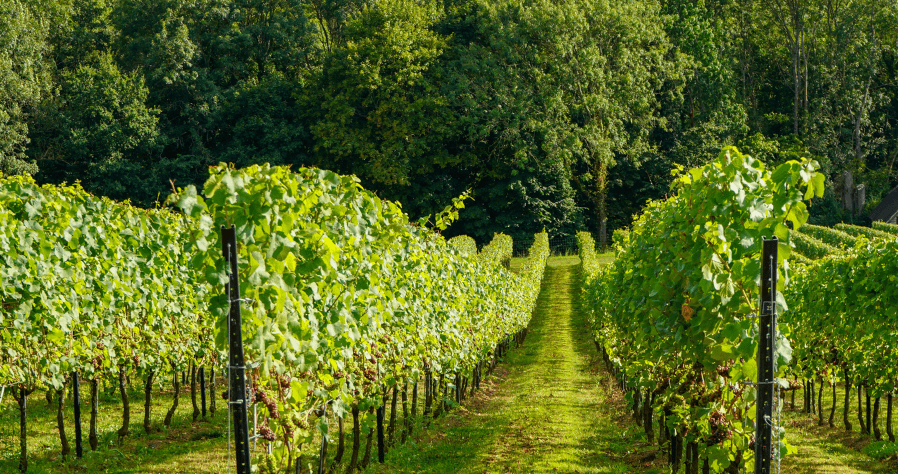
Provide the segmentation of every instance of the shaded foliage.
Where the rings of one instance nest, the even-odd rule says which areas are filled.
[[[488,1],[484,0],[244,0],[0,0],[0,172],[33,174],[44,183],[81,180],[90,191],[150,206],[172,186],[204,183],[210,166],[224,160],[241,167],[256,164],[314,166],[357,175],[368,189],[400,202],[413,219],[437,212],[468,188],[475,197],[450,232],[475,235],[481,244],[497,230],[524,237],[544,228],[552,235],[597,229],[604,218],[612,229],[627,227],[646,202],[669,193],[672,168],[706,164],[725,145],[734,145],[772,164],[807,156],[818,161],[832,191],[811,208],[811,219],[820,222],[851,219],[840,207],[839,177],[847,170],[867,186],[867,205],[873,207],[898,181],[898,49],[898,14],[886,0],[792,2],[645,0]]]

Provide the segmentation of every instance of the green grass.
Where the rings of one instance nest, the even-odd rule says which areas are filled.
[[[578,255],[571,255],[569,256],[554,256],[549,259],[548,265],[553,266],[557,266],[578,265],[580,261]],[[599,265],[605,265],[613,262],[615,257],[613,252],[605,252],[597,255]],[[513,272],[517,273],[528,257],[512,257],[510,264],[510,268]]]
[[[166,431],[162,426],[163,419],[174,398],[169,377],[163,390],[155,386],[151,420],[154,430],[147,435],[142,427],[144,411],[142,391],[130,391],[131,411],[130,436],[120,441],[116,433],[121,425],[121,403],[117,392],[104,393],[101,387],[98,414],[98,451],[91,451],[88,443],[90,386],[86,383],[82,384],[82,420],[84,455],[82,459],[75,459],[74,420],[70,389],[65,411],[66,433],[73,453],[65,460],[61,459],[59,437],[56,425],[56,404],[49,408],[43,392],[31,394],[28,400],[28,425],[29,473],[227,473],[227,413],[223,401],[218,401],[216,415],[193,423],[189,386],[182,391],[179,406],[170,428]],[[0,410],[0,473],[18,473],[19,451],[19,415],[18,406],[7,389]],[[132,381],[137,385],[139,378]]]
[[[797,449],[797,453],[786,457],[783,462],[784,469],[791,473],[893,473],[897,471],[893,459],[887,462],[878,461],[864,452],[870,443],[875,441],[873,437],[859,432],[856,407],[857,401],[856,390],[852,397],[852,406],[849,415],[854,430],[847,432],[842,423],[844,389],[841,385],[837,387],[837,406],[834,421],[836,428],[828,427],[828,419],[832,404],[832,390],[826,386],[822,403],[824,415],[824,426],[818,425],[819,416],[804,413],[803,390],[795,391],[796,408],[791,407],[791,393],[785,397],[786,404],[782,413],[782,422],[785,426],[789,443]],[[898,448],[894,443],[889,443],[885,431],[885,399],[883,403],[880,425],[885,442],[878,443],[872,451],[881,452],[895,452]],[[893,424],[897,413],[893,413]],[[893,425],[898,432],[898,424]]]
[[[600,265],[605,265],[609,264],[613,262],[615,258],[614,252],[610,251],[609,252],[601,253],[597,255],[597,260]]]
[[[663,472],[652,463],[657,450],[644,444],[642,431],[626,416],[621,417],[623,401],[598,361],[582,312],[575,306],[580,285],[578,270],[579,258],[575,257],[550,257],[539,301],[524,345],[511,351],[495,375],[484,384],[484,389],[461,408],[436,421],[432,427],[406,445],[395,449],[388,455],[386,464],[371,466],[368,473],[472,473],[541,472],[596,473]],[[641,467],[649,463],[648,471]]]

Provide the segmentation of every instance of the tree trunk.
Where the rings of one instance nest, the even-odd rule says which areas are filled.
[[[209,405],[209,409],[210,417],[214,418],[216,410],[216,393],[215,372],[215,368],[214,363],[210,368],[209,379],[210,387],[209,392],[210,396]]]
[[[352,474],[358,469],[358,460],[360,448],[361,437],[360,430],[359,409],[357,405],[352,406],[353,426],[353,446],[350,461],[345,474]]]
[[[837,397],[836,384],[834,380],[831,384],[832,394],[832,406],[829,417],[828,422],[830,428],[835,428],[834,419],[835,414],[837,405]]]
[[[398,388],[398,385],[394,385],[392,391],[391,400],[390,415],[388,431],[388,439],[387,446],[392,447],[394,446],[395,432],[395,427],[397,419]]]
[[[360,468],[363,469],[370,464],[370,460],[372,448],[372,444],[375,431],[374,429],[370,429],[366,442],[365,452]],[[374,409],[369,409],[369,414],[370,412]]]
[[[414,426],[417,419],[418,392],[418,383],[417,381],[413,384],[412,397],[412,402],[411,407],[412,419],[409,425],[409,436],[413,435]]]
[[[19,391],[19,396],[16,395],[16,390],[12,388],[12,395],[18,403],[19,407],[20,441],[20,449],[19,470],[23,473],[27,471],[28,467],[27,429],[27,396],[32,392],[22,387]]]
[[[404,427],[401,436],[401,444],[405,444],[408,435],[410,423],[408,408],[408,383],[406,382],[401,393],[401,397],[402,403]]]
[[[155,372],[151,370],[148,373],[145,383],[145,409],[143,426],[146,434],[151,433],[152,429],[150,420],[151,416],[152,389],[152,385]]]
[[[824,426],[824,412],[822,403],[823,401],[824,386],[825,388],[822,377],[819,381],[819,387],[817,397],[818,426]]]
[[[171,407],[168,411],[165,418],[164,423],[164,427],[169,428],[170,427],[172,420],[178,406],[180,395],[180,387],[181,389],[180,380],[183,378],[179,378],[179,374],[177,371],[174,373],[173,382],[174,390],[173,399],[173,403]]]
[[[444,379],[442,390],[442,396],[441,400],[442,400],[441,406],[444,413],[449,411],[449,402],[450,398],[449,387],[450,384],[448,379]]]
[[[666,420],[667,416],[667,409],[665,409],[658,418],[658,446],[662,446],[668,441],[667,422]]]
[[[876,440],[882,440],[882,434],[879,427],[879,417],[881,401],[881,396],[876,396],[872,411],[872,418],[871,422],[873,430],[874,435]]]
[[[869,387],[865,387],[866,412],[866,434],[872,434],[872,424],[871,401],[871,397]]]
[[[860,135],[861,137],[860,129],[865,113],[866,103],[868,99],[871,82],[867,82],[864,95],[856,115],[852,114],[854,123],[853,134],[855,161],[855,167],[859,170],[863,169],[864,163],[863,154]],[[853,208],[851,213],[855,213]]]
[[[98,403],[99,383],[95,376],[90,385],[91,389],[91,412],[90,416],[89,441],[92,451],[96,451],[98,446],[97,422],[98,412]]]
[[[64,460],[70,453],[70,446],[66,435],[64,422],[65,418],[64,413],[67,382],[64,382],[63,387],[55,392],[58,399],[57,410],[57,424],[61,445],[61,455]]]
[[[473,397],[475,393],[479,386],[479,371],[480,363],[478,362],[474,367],[471,377],[471,386],[469,396]]]
[[[122,422],[122,426],[117,433],[120,438],[124,438],[130,434],[129,425],[130,427],[130,408],[127,390],[126,377],[127,368],[121,365],[119,372],[119,389],[123,404]]]
[[[859,427],[861,433],[866,433],[867,429],[864,423],[864,411],[863,402],[862,387],[859,383],[857,387],[858,401],[858,418],[860,429]]]
[[[641,399],[642,391],[638,389],[634,391],[633,395],[632,416],[636,420],[637,426],[642,426],[643,410],[640,410],[641,406]]]
[[[810,378],[808,381],[809,386],[807,391],[808,395],[809,403],[809,414],[817,414],[816,405],[816,383]]]
[[[806,379],[804,380],[803,399],[803,411],[806,415],[810,413],[810,396],[811,388],[810,381]]]
[[[678,433],[672,437],[672,446],[673,464],[672,473],[678,473],[683,456],[683,448],[682,435]]]
[[[647,440],[650,444],[654,443],[653,414],[652,399],[652,395],[651,391],[647,389],[643,404],[643,425]]]
[[[892,424],[893,396],[891,392],[887,396],[887,412],[886,429],[888,437],[890,442],[895,442],[895,438],[892,429]]]
[[[425,372],[425,378],[424,382],[425,394],[424,393],[425,398],[423,414],[425,418],[431,414],[432,408],[433,395],[432,390],[432,374],[428,368]]]
[[[200,415],[200,410],[198,406],[197,399],[197,384],[196,375],[197,369],[195,364],[191,362],[190,367],[190,391],[193,409],[192,418],[193,421],[196,422]]]
[[[852,385],[850,381],[846,378],[845,383],[845,392],[843,412],[843,421],[844,427],[846,431],[852,431],[852,425],[850,421],[850,416],[849,416],[851,400],[851,391]]]
[[[205,368],[201,366],[198,370],[199,384],[200,391],[201,413],[202,418],[205,419],[207,415],[206,385]]]
[[[338,427],[338,444],[336,453],[331,465],[331,471],[335,473],[337,466],[342,460],[345,448],[344,433],[344,421],[343,417],[337,417]]]
[[[438,384],[434,386],[434,392],[436,408],[434,410],[433,417],[436,418],[440,416],[443,410],[444,406],[444,401],[442,396],[440,393],[443,389],[444,385],[443,381],[444,377],[441,373]]]
[[[599,243],[602,248],[608,247],[607,227],[606,226],[603,233],[602,225],[607,226],[607,185],[608,166],[601,157],[595,157],[594,160],[599,162],[594,164],[595,170],[594,178],[596,211],[600,228]]]

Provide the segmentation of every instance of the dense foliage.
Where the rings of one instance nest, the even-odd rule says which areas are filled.
[[[807,224],[801,227],[800,232],[807,235],[815,238],[831,246],[842,249],[855,246],[856,238],[845,232],[833,228]]]
[[[221,249],[220,226],[236,224],[244,305],[244,345],[249,363],[258,363],[251,375],[254,401],[263,404],[261,434],[276,445],[270,467],[291,465],[303,444],[327,430],[326,422],[313,411],[326,405],[338,416],[361,410],[366,434],[373,423],[367,409],[385,403],[381,395],[389,388],[417,382],[425,374],[458,383],[478,374],[486,360],[496,357],[496,350],[527,328],[549,252],[547,234],[537,234],[528,259],[516,275],[505,268],[511,254],[512,238],[500,234],[478,254],[472,238],[455,238],[451,244],[432,230],[412,225],[396,203],[381,200],[360,186],[357,179],[318,169],[252,166],[238,171],[223,165],[214,169],[201,198],[191,186],[170,197],[184,212],[148,210],[90,195],[79,186],[36,185],[28,176],[0,177],[0,385],[13,386],[13,396],[43,387],[59,392],[61,410],[72,371],[92,382],[115,375],[125,403],[121,436],[128,435],[129,413],[125,384],[131,372],[145,380],[148,408],[154,375],[177,374],[190,364],[217,367],[226,346],[228,301],[223,288],[227,278]],[[64,456],[68,450],[63,425],[59,425]],[[144,427],[150,431],[150,409],[146,410]]]
[[[888,414],[892,414],[892,395],[898,385],[894,365],[896,350],[894,322],[898,314],[898,260],[898,239],[869,241],[861,236],[856,246],[839,255],[825,258],[793,272],[791,285],[784,291],[791,308],[781,319],[787,336],[792,342],[794,364],[790,369],[796,377],[820,381],[820,389],[831,386],[835,396],[835,383],[844,381],[845,397],[842,403],[844,428],[851,429],[849,413],[851,387],[862,387],[867,393],[867,423],[860,417],[861,431],[872,432],[869,424],[873,424],[876,437],[880,438],[878,423],[880,397],[888,394]],[[835,426],[833,420],[837,404],[834,399],[828,425]],[[871,420],[870,395],[876,399],[875,410]],[[887,421],[889,436],[894,441],[891,422]],[[818,407],[821,425],[823,421],[823,407]],[[862,407],[858,390],[858,407]]]
[[[147,206],[166,195],[172,184],[201,186],[208,178],[208,167],[223,161],[237,164],[310,165],[358,176],[364,185],[385,198],[400,201],[413,219],[436,212],[467,188],[476,198],[448,234],[469,234],[482,246],[498,231],[524,242],[543,227],[553,235],[593,228],[606,216],[611,230],[627,226],[648,199],[662,198],[669,189],[671,168],[700,165],[713,159],[721,146],[735,144],[773,164],[799,156],[814,156],[833,185],[846,170],[866,185],[868,206],[898,182],[898,96],[898,12],[889,1],[787,2],[648,0],[486,1],[337,0],[0,0],[0,171],[35,174],[39,182],[80,182],[90,192]],[[834,192],[810,208],[817,222],[842,220],[838,185]]]
[[[800,231],[793,234],[793,239],[795,250],[802,255],[812,260],[822,258],[831,255],[837,255],[841,253],[839,248],[816,238],[806,233]]]
[[[27,176],[0,178],[0,261],[2,310],[0,314],[0,384],[32,388],[45,385],[58,389],[64,386],[72,371],[78,370],[86,380],[136,370],[144,374],[158,370],[184,370],[186,363],[211,357],[211,319],[204,303],[208,287],[199,284],[197,272],[187,271],[193,255],[183,237],[190,227],[185,218],[167,210],[145,210],[90,195],[78,186],[38,186]]]
[[[547,234],[537,234],[528,262],[517,276],[498,264],[510,256],[511,238],[500,235],[476,259],[427,230],[412,226],[395,202],[383,201],[361,187],[356,179],[322,170],[303,168],[294,173],[285,167],[252,166],[238,170],[222,165],[213,169],[200,197],[192,186],[169,198],[192,218],[197,228],[187,237],[193,244],[193,265],[213,288],[224,288],[226,265],[220,252],[220,226],[236,226],[241,264],[241,297],[252,302],[244,307],[244,338],[248,360],[263,364],[254,374],[254,390],[266,400],[263,418],[275,441],[274,455],[281,467],[292,465],[300,447],[316,434],[314,409],[329,403],[339,417],[351,409],[363,411],[379,404],[386,388],[415,382],[426,372],[448,377],[468,376],[502,341],[527,327],[538,293],[548,251]],[[222,291],[209,291],[211,310],[219,319],[215,326],[220,348],[226,339],[228,302]],[[364,425],[371,426],[371,416],[364,416]],[[318,429],[327,432],[319,418]]]
[[[693,464],[700,454],[714,473],[751,460],[750,441],[754,428],[753,392],[742,385],[756,381],[757,326],[749,315],[759,312],[760,251],[763,237],[779,237],[779,267],[784,276],[777,281],[781,291],[789,284],[792,237],[787,222],[797,229],[806,222],[809,213],[803,200],[823,195],[824,176],[816,172],[817,164],[809,160],[785,162],[770,172],[764,164],[730,147],[709,165],[677,173],[672,197],[651,203],[636,221],[613,264],[598,269],[590,255],[591,247],[581,236],[581,245],[587,277],[586,292],[597,344],[639,402],[657,412],[673,447],[687,445],[693,454],[685,459]],[[790,361],[791,351],[787,338],[776,341],[781,371]],[[682,450],[673,449],[672,462],[678,466]],[[786,310],[785,299],[777,298],[780,311]]]
[[[874,229],[893,234],[898,236],[898,225],[885,223],[886,222],[873,222],[872,226]]]
[[[841,223],[836,225],[836,229],[847,233],[857,237],[863,236],[870,240],[895,240],[895,235],[885,231],[872,228]]]

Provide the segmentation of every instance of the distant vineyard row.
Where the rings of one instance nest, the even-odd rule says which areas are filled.
[[[616,260],[606,267],[598,266],[591,235],[579,235],[586,291],[597,346],[627,392],[636,420],[644,427],[648,439],[664,445],[673,472],[736,472],[754,465],[755,397],[754,383],[757,379],[758,327],[753,315],[758,314],[761,238],[779,238],[777,311],[780,315],[780,332],[776,343],[778,388],[792,391],[817,379],[820,387],[846,382],[846,402],[852,385],[864,387],[875,398],[889,394],[889,416],[897,380],[888,364],[898,356],[893,324],[898,312],[898,226],[878,223],[872,228],[840,224],[834,229],[809,225],[805,200],[823,195],[823,178],[812,161],[788,162],[769,172],[763,164],[731,148],[724,150],[716,161],[701,168],[678,171],[673,198],[649,204],[630,232],[615,234]],[[775,426],[776,449],[782,455],[790,451],[783,426]],[[844,420],[848,425],[848,405],[844,405]]]

